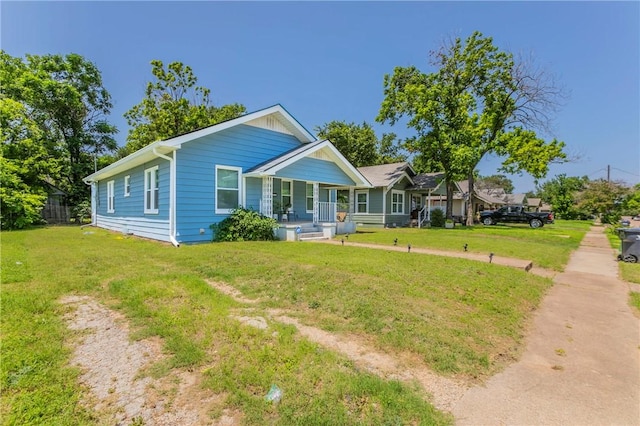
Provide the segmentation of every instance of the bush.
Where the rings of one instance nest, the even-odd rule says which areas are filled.
[[[431,226],[434,227],[444,227],[445,223],[445,215],[443,210],[438,208],[431,210],[431,216],[430,214],[431,222]]]
[[[608,213],[602,214],[601,219],[602,223],[604,223],[614,225],[619,225],[619,222],[621,218],[621,216],[619,212],[610,212],[612,213]]]
[[[0,226],[2,230],[17,229],[21,229],[43,223],[41,212],[46,201],[47,197],[46,193],[41,189],[29,187],[19,176],[14,165],[0,157]]]
[[[277,227],[277,220],[266,217],[253,210],[241,208],[233,210],[230,216],[218,223],[209,225],[213,232],[213,241],[219,242],[240,241],[271,241],[277,239],[273,229]]]

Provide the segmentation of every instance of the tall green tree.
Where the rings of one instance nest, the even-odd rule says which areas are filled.
[[[578,194],[577,199],[578,209],[600,217],[603,222],[615,224],[619,219],[622,213],[625,200],[631,192],[629,188],[621,182],[609,181],[602,179],[589,181],[582,192]]]
[[[112,106],[109,93],[103,86],[100,72],[94,64],[77,54],[59,55],[26,55],[25,59],[12,57],[3,50],[0,54],[0,98],[3,102],[3,119],[11,122],[10,126],[16,126],[16,131],[3,132],[3,155],[7,161],[38,165],[28,177],[17,171],[23,178],[22,182],[32,188],[44,189],[44,178],[68,193],[68,202],[73,206],[87,200],[89,196],[89,187],[81,180],[93,171],[96,156],[116,150],[117,144],[113,136],[118,130],[106,120]],[[44,165],[41,159],[45,157],[48,165]]]
[[[246,112],[245,106],[238,104],[231,104],[218,107],[211,105],[210,98],[211,90],[201,86],[196,86],[197,78],[190,67],[180,62],[171,62],[166,68],[161,60],[151,60],[154,81],[148,83],[145,92],[145,96],[143,100],[124,114],[130,127],[125,148],[118,154],[122,156],[131,153],[156,141],[169,138],[238,117]]]
[[[560,174],[536,187],[536,193],[542,200],[551,205],[556,217],[563,219],[579,219],[584,217],[588,213],[579,211],[577,204],[577,200],[580,193],[584,191],[589,181],[588,177],[569,177],[564,174]]]
[[[636,184],[630,191],[629,195],[627,197],[624,201],[624,206],[625,214],[631,215],[633,216],[640,215],[640,184]]]
[[[58,166],[56,161],[49,161],[49,154],[43,145],[39,143],[41,139],[41,132],[36,123],[27,116],[24,105],[9,98],[0,97],[0,133],[2,142],[0,160],[0,228],[5,229],[20,229],[39,222],[41,218],[40,213],[47,196],[45,184],[47,177],[59,174]]]
[[[403,117],[409,118],[406,125],[417,133],[404,142],[411,152],[430,157],[444,169],[448,192],[447,211],[451,215],[452,181],[464,178],[469,179],[469,191],[474,191],[474,170],[485,155],[494,154],[504,158],[501,170],[511,174],[525,171],[537,178],[545,177],[550,162],[565,160],[564,143],[554,139],[548,142],[537,136],[535,130],[547,130],[549,126],[549,113],[553,111],[561,94],[551,79],[525,62],[516,62],[510,53],[501,51],[494,45],[492,39],[476,31],[464,42],[459,38],[431,53],[431,63],[437,70],[426,75],[415,67],[395,67],[393,75],[384,75],[384,98],[377,120],[394,124]],[[470,203],[466,224],[473,224],[473,208]]]
[[[378,139],[371,125],[365,122],[360,125],[353,123],[349,123],[335,120],[315,128],[315,130],[319,138],[329,139],[351,164],[357,167],[367,166],[404,161],[406,160],[406,156],[400,149],[395,141],[396,135],[392,133],[388,134],[383,134],[382,138]]]
[[[496,174],[488,176],[478,176],[476,180],[477,187],[480,189],[503,189],[507,193],[513,193],[514,187],[512,180],[506,176],[502,174]]]

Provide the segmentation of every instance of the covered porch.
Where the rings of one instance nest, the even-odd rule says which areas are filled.
[[[280,240],[293,241],[322,238],[331,238],[338,234],[355,233],[356,224],[352,221],[353,203],[345,203],[338,200],[338,188],[332,185],[318,182],[299,181],[294,179],[278,178],[265,176],[261,178],[262,197],[259,202],[259,212],[263,215],[274,219],[279,223],[276,232]],[[355,188],[350,188],[352,194]],[[344,191],[344,186],[339,188]]]
[[[353,211],[353,202],[346,206],[338,201],[338,190],[347,190],[353,193],[356,187],[370,187],[370,183],[345,159],[329,141],[317,141],[294,150],[248,171],[244,176],[245,206],[252,207],[265,216],[274,218],[279,222],[277,233],[281,240],[300,240],[300,234],[313,232],[329,238],[337,234],[355,231],[355,223],[352,224],[350,215]]]

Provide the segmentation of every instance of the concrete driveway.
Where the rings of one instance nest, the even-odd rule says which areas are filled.
[[[545,298],[534,318],[527,340],[526,349],[520,361],[490,379],[485,385],[469,389],[453,409],[457,425],[640,425],[640,322],[628,304],[629,285],[618,279],[618,269],[614,251],[610,246],[602,228],[594,227],[587,234],[578,250],[572,255],[565,271],[554,278],[555,284]]]

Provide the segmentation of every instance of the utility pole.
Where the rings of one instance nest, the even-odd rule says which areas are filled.
[[[610,165],[607,165],[607,182],[610,182]]]

